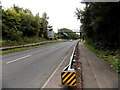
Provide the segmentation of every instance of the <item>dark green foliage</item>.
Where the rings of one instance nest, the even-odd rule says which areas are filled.
[[[85,40],[90,44],[96,48],[98,49],[107,50],[113,50],[120,49],[120,21],[119,23],[120,19],[120,12],[119,14],[120,7],[120,3],[88,3],[87,2],[86,7],[84,11],[81,11],[77,9],[77,13],[76,14],[79,18],[77,19],[80,19],[82,24],[81,28],[82,34],[83,32],[85,36]]]
[[[41,21],[40,26],[41,24],[39,35],[41,37],[47,38],[47,25],[48,23],[46,19],[45,18],[41,18]]]
[[[3,39],[18,40],[20,37],[21,39],[21,37],[23,33],[19,30],[20,28],[20,24],[21,18],[20,20],[20,15],[18,12],[17,14],[15,10],[11,10],[9,9],[5,11],[3,9],[2,16],[2,31]]]
[[[103,51],[96,49],[88,44],[86,43],[84,43],[88,48],[94,52],[103,60],[116,70],[119,74],[120,72],[120,54],[119,56],[120,50],[114,51],[106,50],[108,51]]]
[[[95,2],[97,3],[86,3],[86,7],[85,7],[84,11],[77,9],[76,16],[77,14],[78,20],[79,18],[82,24],[81,27],[81,31],[83,34],[85,38],[85,40],[88,46],[100,56],[100,58],[104,60],[113,67],[118,71],[116,72],[120,72],[120,12],[119,14],[120,8],[120,2],[108,3],[99,3]]]
[[[1,46],[2,34],[2,6],[0,6],[0,46]]]
[[[24,32],[23,33],[23,36],[30,36],[28,37],[33,36],[37,36],[40,30],[40,21],[39,17],[35,17],[31,14],[29,14],[21,13],[21,26],[20,31]]]
[[[47,23],[48,25],[47,19],[43,18],[44,17],[40,18],[38,13],[37,15],[36,13],[35,17],[29,9],[24,9],[17,6],[13,5],[13,7],[9,9],[5,10],[4,8],[2,11],[2,34],[3,40],[10,41],[8,40],[13,41],[21,41],[21,39],[23,39],[27,37],[29,38],[34,37],[40,38],[38,37],[40,37],[48,39],[47,38]],[[48,15],[46,14],[45,14],[46,16]]]
[[[58,30],[59,31],[57,32],[62,31],[66,33],[58,33],[59,38],[64,39],[79,39],[80,38],[78,34],[75,33],[71,30],[66,28],[62,28]]]
[[[2,42],[2,47],[12,46],[23,45],[33,43],[41,42],[47,40],[45,39],[40,38],[42,39],[40,39],[36,36],[32,36],[34,37],[23,37],[16,41],[17,40],[12,41],[14,40],[4,40],[0,41]]]
[[[39,36],[44,38],[48,39],[47,36],[47,31],[48,21],[46,21],[50,18],[48,16],[47,18],[47,13],[43,13],[40,24],[41,27],[40,28]]]
[[[54,33],[54,40],[57,40],[58,36],[57,38],[57,33]]]

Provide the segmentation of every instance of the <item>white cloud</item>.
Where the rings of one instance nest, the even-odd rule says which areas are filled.
[[[21,7],[30,9],[33,13],[34,14],[35,14],[39,13],[40,15],[41,16],[43,12],[46,12],[48,14],[49,18],[49,24],[52,25],[53,25],[54,31],[57,32],[57,28],[61,28],[65,27],[71,29],[79,29],[80,25],[80,24],[79,20],[78,22],[75,16],[75,13],[74,13],[77,7],[78,8],[83,9],[84,6],[86,6],[80,3],[81,0],[3,0],[2,2],[2,6],[6,8],[8,8],[12,6],[14,5],[12,4],[15,4]]]

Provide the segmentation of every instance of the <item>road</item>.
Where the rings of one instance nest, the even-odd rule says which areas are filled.
[[[64,42],[47,46],[45,46],[37,48],[27,50],[13,53],[4,55],[2,57],[2,66],[3,64],[2,71],[2,79],[3,83],[2,87],[5,88],[41,88],[53,72],[61,62],[65,56],[74,45],[76,42],[77,41],[73,41],[71,42]]]

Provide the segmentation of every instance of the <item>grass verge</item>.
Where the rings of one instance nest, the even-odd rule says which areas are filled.
[[[43,38],[39,38],[35,36],[33,37],[26,37],[20,38],[20,40],[13,41],[9,40],[1,40],[0,43],[2,43],[2,47],[16,46],[21,45],[30,44],[44,41],[49,41],[47,39]]]
[[[119,54],[113,55],[111,55],[111,52],[113,51],[104,51],[98,50],[91,46],[85,42],[84,43],[86,47],[87,47],[92,51],[97,54],[98,58],[99,57],[108,64],[119,73],[120,73],[120,55]]]
[[[2,51],[0,51],[0,54],[6,54],[10,53],[15,52],[26,50],[39,47],[46,46],[58,43],[61,43],[59,42],[52,42],[54,43],[49,43],[41,45],[33,46],[20,48],[13,49]]]

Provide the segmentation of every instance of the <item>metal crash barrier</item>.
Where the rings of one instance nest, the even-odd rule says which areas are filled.
[[[62,85],[69,86],[76,86],[76,71],[73,67],[73,63],[75,63],[76,49],[78,43],[77,43],[74,48],[72,54],[70,58],[70,61],[68,65],[62,70],[61,75],[61,81]]]

